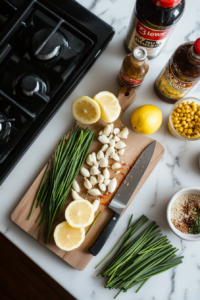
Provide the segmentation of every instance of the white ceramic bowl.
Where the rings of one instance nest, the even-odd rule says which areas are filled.
[[[200,234],[195,235],[182,233],[182,232],[177,229],[176,229],[171,220],[170,216],[170,212],[172,204],[177,198],[183,195],[190,194],[195,194],[200,195],[200,188],[194,187],[190,187],[179,190],[176,194],[175,192],[174,196],[171,199],[168,205],[167,210],[167,217],[168,223],[170,227],[174,234],[183,239],[187,241],[200,241]]]

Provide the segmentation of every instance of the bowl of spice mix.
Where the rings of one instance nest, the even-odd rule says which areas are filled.
[[[196,98],[192,97],[188,97],[180,100],[175,103],[171,110],[168,120],[168,127],[171,134],[176,138],[183,141],[195,141],[200,140],[200,100]]]
[[[176,235],[182,239],[189,241],[200,241],[200,188],[192,187],[182,189],[175,194],[171,199],[168,205],[167,210],[167,218],[169,225],[171,229]]]

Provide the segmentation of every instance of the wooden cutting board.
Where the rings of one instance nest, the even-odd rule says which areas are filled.
[[[48,245],[45,245],[43,240],[38,241],[76,269],[83,270],[93,257],[88,250],[94,242],[105,225],[111,218],[113,213],[109,208],[101,204],[96,214],[101,211],[101,215],[87,236],[83,244],[78,249],[68,252],[61,250],[55,245],[53,238],[53,231],[56,225],[64,220],[64,210],[59,219],[53,226],[50,240]],[[27,217],[28,217],[32,204],[47,166],[46,164],[18,205],[11,216],[12,221],[34,238],[37,240],[38,236],[38,226],[35,221],[40,212],[40,208],[34,209],[31,219],[28,221]],[[153,140],[149,138],[130,130],[130,132],[127,140],[124,140],[127,145],[125,153],[121,158],[123,162],[123,168],[119,174],[115,174],[111,169],[111,177],[114,175],[117,179],[119,185],[127,173],[130,166],[140,154]],[[133,199],[155,167],[163,155],[164,153],[164,149],[162,145],[157,142],[155,152],[150,164],[139,184],[129,201],[126,207],[127,208]],[[136,96],[134,89],[125,87],[121,89],[118,97],[122,110],[121,114],[132,104]],[[81,189],[80,196],[89,200],[93,200],[96,198],[86,194],[86,190],[83,185],[83,176],[78,174],[77,179]],[[94,130],[98,137],[99,131],[103,129],[106,124],[100,120],[98,122],[87,127]],[[90,153],[94,151],[97,152],[101,149],[102,145],[96,137],[92,145],[89,152]],[[118,128],[122,129],[124,126],[119,118],[114,123],[115,128]],[[69,202],[73,200],[70,193],[67,198],[65,208]],[[109,200],[114,195],[111,195],[101,202],[102,203]],[[89,165],[83,165],[88,169]],[[87,126],[80,125],[84,128]]]

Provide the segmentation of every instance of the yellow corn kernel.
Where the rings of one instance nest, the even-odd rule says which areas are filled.
[[[193,132],[193,130],[192,129],[188,129],[188,134],[192,134]]]
[[[198,116],[200,116],[200,111],[197,111],[196,114]]]
[[[177,128],[178,126],[178,124],[175,124],[174,127]]]
[[[187,117],[190,118],[190,114],[187,114]]]
[[[193,118],[198,119],[198,116],[196,115],[193,116],[195,117]]]
[[[188,129],[184,129],[184,131],[183,131],[185,134],[188,133]]]
[[[197,123],[194,121],[192,121],[191,124],[194,125]]]
[[[179,131],[182,132],[183,130],[182,126],[181,128],[180,126]]]
[[[179,113],[183,112],[181,110],[181,109],[178,108],[177,111]]]
[[[194,131],[195,134],[198,134],[199,132],[196,128]]]
[[[180,122],[184,125],[186,124],[186,121],[184,121]]]
[[[186,104],[185,107],[187,110],[189,108],[188,104]]]
[[[182,109],[182,113],[185,113],[185,109]]]
[[[186,119],[186,117],[182,117],[182,120],[185,121]]]
[[[191,111],[190,114],[193,115],[194,115],[194,111]]]
[[[179,113],[176,113],[175,116],[178,117],[179,117]]]
[[[182,114],[181,112],[180,117],[183,117],[183,113]]]
[[[189,122],[192,120],[189,118],[187,118],[186,121]]]
[[[193,124],[190,123],[188,126],[191,128],[193,127]]]
[[[188,124],[187,123],[183,126],[186,128],[188,128]]]
[[[182,103],[179,103],[178,106],[180,109],[182,107]]]
[[[176,123],[174,124],[179,124],[179,121],[177,120],[173,121]]]

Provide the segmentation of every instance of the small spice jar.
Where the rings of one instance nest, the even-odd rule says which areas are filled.
[[[183,141],[196,141],[200,140],[200,99],[199,99],[192,97],[189,97],[181,99],[174,104],[170,112],[168,120],[168,128],[171,134],[176,138]],[[194,109],[192,109],[194,105],[191,103],[195,104],[195,105]]]
[[[147,52],[145,48],[143,47],[137,47],[133,49],[132,53],[128,54],[124,59],[119,73],[118,80],[119,84],[122,86],[128,86],[136,89],[137,88],[142,84],[143,80],[149,69],[149,65],[147,56]]]

